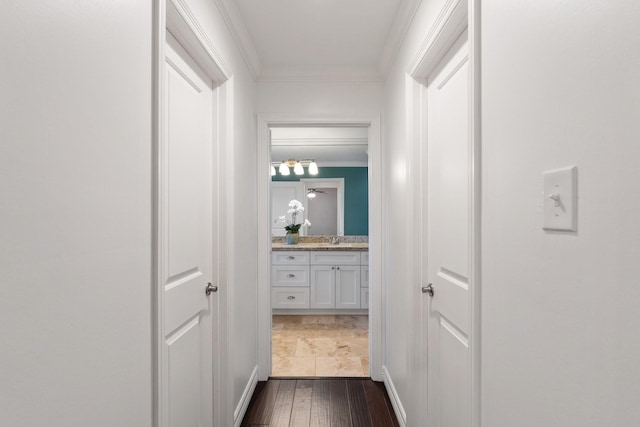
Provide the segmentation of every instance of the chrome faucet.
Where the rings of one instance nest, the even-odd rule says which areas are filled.
[[[339,243],[339,237],[337,236],[332,236],[328,238],[328,242],[330,245],[334,245]]]

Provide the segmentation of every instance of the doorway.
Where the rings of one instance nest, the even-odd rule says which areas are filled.
[[[272,373],[272,336],[274,327],[284,329],[287,321],[289,325],[297,324],[302,325],[302,318],[276,318],[274,322],[272,309],[279,296],[272,292],[270,279],[274,273],[271,261],[272,233],[272,225],[269,220],[271,212],[271,158],[270,129],[275,128],[314,127],[346,127],[366,129],[368,144],[367,174],[368,180],[368,244],[367,261],[370,265],[367,303],[368,311],[366,326],[369,375],[375,380],[382,380],[381,369],[382,337],[380,273],[381,267],[380,239],[381,233],[381,205],[380,121],[378,117],[366,119],[301,117],[290,117],[279,115],[258,115],[258,133],[259,161],[265,164],[264,173],[259,176],[259,206],[264,215],[265,220],[260,224],[259,259],[259,315],[259,380],[266,380]],[[353,316],[362,315],[360,289],[358,288],[358,311],[331,312],[321,311],[324,315],[337,316],[324,318],[308,316],[304,328],[312,328],[312,322],[324,329],[335,328],[337,324],[350,325],[362,329],[363,320]],[[353,270],[350,280],[360,283],[361,263],[359,258],[351,262],[358,267],[357,275],[354,268],[344,269],[345,274]],[[328,273],[320,273],[334,281],[337,269],[332,273],[328,265]],[[327,298],[335,298],[335,294],[326,293]],[[321,312],[306,312],[317,317]],[[345,223],[345,234],[348,234],[348,227]],[[299,315],[298,311],[289,315]],[[325,261],[330,265],[332,261]],[[334,326],[327,326],[332,322]],[[356,251],[360,257],[360,251]]]
[[[271,141],[271,207],[272,243],[271,247],[272,343],[271,377],[362,377],[369,375],[368,316],[368,205],[368,126],[318,126],[290,127],[270,127]],[[283,244],[291,240],[290,228],[302,224],[298,232],[298,244]],[[300,207],[299,211],[292,212],[292,204]]]

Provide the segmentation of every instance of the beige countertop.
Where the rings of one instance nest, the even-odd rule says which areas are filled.
[[[368,251],[368,243],[340,243],[336,244],[320,243],[302,243],[288,245],[285,243],[272,243],[272,250],[275,251]]]

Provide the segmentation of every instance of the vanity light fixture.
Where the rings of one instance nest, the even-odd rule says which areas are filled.
[[[304,168],[307,167],[310,175],[317,175],[319,172],[319,170],[315,160],[305,159],[301,160],[289,159],[288,160],[280,162],[271,163],[271,174],[272,176],[276,175],[276,166],[278,166],[278,171],[280,175],[287,176],[291,174],[290,168],[293,168],[294,173],[297,175],[304,175],[305,171]]]

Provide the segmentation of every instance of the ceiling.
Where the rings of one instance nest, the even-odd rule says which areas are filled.
[[[300,160],[305,159],[315,160],[319,167],[328,166],[341,166],[348,167],[368,165],[368,127],[301,127],[297,128],[287,127],[281,128],[271,128],[271,157],[273,162],[278,162],[290,159]]]
[[[276,75],[308,74],[312,73],[366,75],[380,74],[381,62],[385,61],[385,51],[394,51],[395,45],[404,34],[400,28],[408,24],[410,12],[407,6],[416,4],[415,0],[234,0],[244,28],[252,45],[250,50],[259,56],[260,69],[257,77],[266,78]]]

